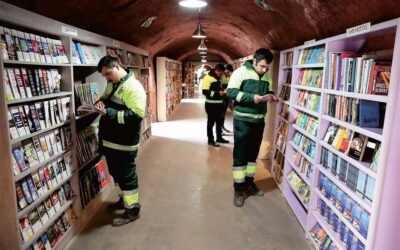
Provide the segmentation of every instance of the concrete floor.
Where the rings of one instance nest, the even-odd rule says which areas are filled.
[[[187,249],[237,250],[248,249],[311,249],[305,238],[303,230],[290,210],[266,169],[259,164],[256,176],[257,184],[267,193],[262,197],[251,197],[247,199],[243,208],[233,207],[233,192],[231,171],[233,143],[219,148],[208,147],[206,143],[206,119],[202,100],[184,100],[169,122],[152,124],[153,136],[149,144],[145,146],[137,159],[140,188],[140,198],[142,207],[141,218],[133,223],[117,228],[111,227],[112,214],[103,209],[83,232],[70,245],[68,249],[110,249],[114,250],[125,249],[164,250]],[[227,121],[227,127],[232,128],[232,118]],[[114,196],[109,198],[110,202],[118,199]],[[225,137],[233,141],[232,137]]]

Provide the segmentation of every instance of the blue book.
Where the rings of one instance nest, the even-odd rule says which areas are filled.
[[[359,107],[359,126],[362,127],[378,128],[380,123],[380,111],[379,102],[372,101],[366,100],[360,100]]]
[[[331,194],[329,199],[332,204],[335,205],[337,192],[338,191],[338,187],[336,185],[332,184]]]
[[[353,241],[355,237],[353,233],[354,232],[349,231],[348,234],[347,239],[345,243],[346,249],[351,250],[351,247],[353,243]]]
[[[367,176],[364,172],[360,171],[359,171],[357,183],[356,192],[357,196],[361,198],[364,198],[366,182],[367,178]]]
[[[365,196],[368,200],[372,202],[373,201],[375,185],[375,179],[370,176],[367,177],[367,182],[366,187]]]
[[[354,227],[358,232],[360,228],[360,221],[362,210],[362,209],[359,205],[354,203],[354,204],[352,208],[352,216],[351,221]]]
[[[360,234],[366,238],[367,238],[368,234],[369,223],[370,219],[370,216],[365,210],[361,212],[360,221],[360,229],[359,227]]]
[[[354,203],[352,199],[349,197],[347,197],[346,202],[344,204],[344,210],[343,214],[346,219],[350,221],[352,217],[352,208]]]
[[[319,175],[319,187],[318,185],[319,189],[320,190],[322,191],[325,179],[325,177],[321,172]]]
[[[31,176],[27,177],[26,179],[28,186],[30,192],[33,200],[34,200],[38,199],[38,195],[34,184]]]
[[[323,203],[321,199],[318,199],[317,202],[317,207],[316,207],[318,212],[321,214],[321,209],[322,203]]]
[[[359,240],[358,239],[356,250],[365,250],[365,245]]]
[[[344,241],[346,232],[346,228],[347,228],[345,224],[346,223],[341,222],[340,224],[339,231],[340,239],[343,243]]]
[[[324,212],[324,217],[327,222],[329,222],[330,214],[333,213],[329,207],[327,206],[326,205],[325,214]]]
[[[21,181],[22,190],[24,194],[25,199],[28,204],[31,204],[33,201],[33,199],[29,191],[29,188],[26,180],[22,180],[24,181]]]
[[[342,199],[344,192],[339,188],[337,188],[337,190],[335,200],[335,206],[341,213],[342,211]]]
[[[327,180],[324,182],[325,186],[324,184],[325,188],[325,197],[328,199],[330,199],[332,191],[332,185],[333,185],[331,180],[327,179],[329,180]]]
[[[86,62],[84,54],[81,43],[80,42],[76,42],[75,44],[81,60],[82,64],[86,64]]]

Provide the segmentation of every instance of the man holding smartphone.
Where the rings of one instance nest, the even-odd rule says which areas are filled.
[[[230,79],[228,87],[227,96],[234,101],[234,142],[233,159],[234,197],[234,205],[241,208],[244,204],[245,194],[258,196],[262,196],[264,192],[258,189],[254,182],[254,177],[256,170],[256,161],[263,136],[265,121],[264,121],[267,110],[266,102],[274,102],[278,100],[274,95],[271,76],[268,72],[269,66],[273,59],[273,54],[268,49],[260,48],[255,53],[253,59],[245,62],[241,67],[234,71]]]

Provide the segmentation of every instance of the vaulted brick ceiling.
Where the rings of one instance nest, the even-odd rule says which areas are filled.
[[[323,38],[345,32],[346,28],[368,22],[376,23],[395,18],[400,16],[400,0],[268,0],[208,0],[208,6],[201,11],[201,23],[207,35],[207,45],[210,54],[214,54],[227,61],[251,54],[258,48],[262,46],[278,50],[292,47],[301,44],[306,40]],[[14,1],[6,0],[7,2],[69,24],[124,41],[147,50],[154,56],[160,55],[183,60],[198,53],[196,49],[200,41],[191,37],[198,21],[198,10],[182,8],[178,4],[179,0],[71,0],[65,1],[43,0],[18,0]],[[158,17],[149,28],[143,28],[139,26],[150,16]],[[266,2],[273,10],[267,11],[257,6],[254,2]]]

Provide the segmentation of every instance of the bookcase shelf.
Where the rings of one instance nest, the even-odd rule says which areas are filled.
[[[307,113],[317,118],[321,117],[320,116],[318,112],[310,110],[306,108],[300,106],[296,104],[291,106],[294,107],[294,108],[306,113]]]
[[[75,198],[70,199],[72,200],[66,201],[66,202],[49,220],[45,225],[43,225],[41,229],[31,237],[22,245],[22,249],[28,249],[31,245],[35,243],[38,238],[44,233],[46,232],[46,231],[62,214],[64,212],[71,206],[75,199]],[[71,229],[72,228],[68,229],[71,230]]]
[[[287,159],[288,164],[291,166],[291,167],[310,188],[311,188],[311,185],[310,180],[308,180],[305,174],[301,172],[300,171],[299,167],[297,167],[293,162],[292,164],[291,160]]]
[[[293,68],[301,69],[304,68],[324,68],[325,66],[325,64],[323,63],[317,63],[313,64],[302,64],[294,65]]]
[[[292,66],[281,66],[282,69],[292,69]]]
[[[102,156],[98,153],[95,154],[95,155],[88,160],[78,168],[78,171],[80,171],[85,168],[89,165],[92,165],[89,163],[91,163],[96,159],[101,157]]]
[[[69,120],[66,121],[56,125],[49,128],[43,129],[39,131],[32,133],[31,134],[16,138],[16,139],[11,140],[11,144],[13,145],[26,139],[32,138],[33,137],[44,133],[55,129],[69,124],[72,122]]]
[[[298,200],[307,211],[308,211],[308,205],[306,205],[303,201],[303,199],[296,189],[296,188],[292,186],[286,176],[286,180],[288,184],[291,189],[291,190],[296,196]]]
[[[72,178],[72,175],[70,175],[62,180],[61,182],[56,185],[50,190],[49,190],[46,192],[40,197],[34,201],[22,210],[18,212],[18,218],[21,218],[29,212],[39,204],[43,202],[46,199],[55,191]]]
[[[321,93],[322,91],[322,89],[320,88],[306,86],[295,84],[294,83],[293,88],[297,89],[310,91],[315,92]]]
[[[323,140],[320,140],[320,145],[324,147],[330,151],[334,153],[351,164],[356,167],[361,171],[376,179],[377,178],[377,174],[369,168],[369,166],[370,164],[363,162],[358,161],[339,151],[334,148]]]
[[[71,67],[71,64],[66,64],[48,63],[30,62],[23,61],[5,60],[4,59],[4,64],[20,65],[37,66],[43,66],[60,67]]]
[[[284,153],[275,143],[273,147],[281,153],[284,154]]]
[[[6,73],[12,76],[14,70],[17,88],[14,82],[10,82],[13,97],[18,96],[17,92],[21,92],[21,98],[26,91],[26,96],[30,95],[27,88],[23,89],[24,85],[18,84],[19,80],[16,68],[24,78],[23,68],[38,70],[38,72],[27,73],[29,84],[31,80],[29,76],[38,77],[41,70],[55,72],[61,76],[60,88],[62,92],[35,96],[7,101],[10,92],[5,84],[0,84],[0,118],[2,130],[0,130],[0,156],[2,160],[0,189],[3,190],[2,201],[0,205],[0,213],[8,215],[0,220],[0,228],[8,231],[7,239],[0,241],[0,249],[20,249],[37,248],[36,241],[41,234],[45,232],[46,228],[58,218],[67,207],[71,206],[73,212],[78,218],[75,223],[79,224],[79,228],[73,225],[57,243],[55,248],[63,248],[66,242],[72,238],[88,222],[83,215],[84,211],[76,200],[80,201],[78,161],[77,127],[84,127],[86,123],[92,122],[90,114],[75,117],[76,103],[75,83],[79,81],[83,83],[88,82],[94,82],[99,84],[98,94],[102,95],[107,81],[97,72],[97,61],[107,53],[107,48],[113,48],[117,41],[122,57],[128,58],[128,53],[135,62],[128,62],[124,64],[128,66],[134,65],[135,75],[140,77],[154,79],[153,73],[148,70],[152,63],[148,58],[149,52],[134,46],[47,18],[4,2],[0,2],[0,20],[2,28],[13,29],[17,32],[24,31],[32,40],[42,37],[44,42],[53,43],[62,53],[56,56],[51,52],[45,55],[39,50],[41,55],[35,54],[35,62],[4,60],[0,55],[0,70],[2,74],[6,68],[14,69]],[[9,122],[8,109],[13,107],[63,97],[69,97],[70,119],[48,128],[41,126],[41,130],[13,139],[10,135]],[[71,136],[72,143],[69,147],[15,176],[13,169],[14,156],[11,151],[18,143],[36,136],[39,136],[68,125],[66,132]],[[59,178],[51,190],[46,192],[19,212],[16,197],[16,184],[51,163],[56,161],[65,154],[71,155],[71,173],[67,172],[68,178]],[[69,180],[76,198],[67,202],[45,226],[41,231],[37,233],[22,245],[19,219],[26,215]],[[98,54],[90,56],[92,60],[87,60],[88,64],[76,64],[78,61],[74,50],[78,41]],[[64,26],[76,30],[77,36],[62,32]],[[10,54],[15,48],[10,44],[6,44],[6,53]],[[146,81],[146,91],[152,90],[147,86],[153,86],[154,82]],[[93,203],[91,214],[101,207]],[[69,62],[67,63],[44,63],[43,55],[47,62]],[[38,85],[41,91],[48,86],[44,85]],[[146,134],[147,138],[151,137],[150,128]],[[34,119],[33,114],[27,113],[28,118]],[[58,82],[50,82],[54,86],[58,86]],[[24,130],[29,125],[24,124]],[[38,55],[42,62],[38,62]],[[147,102],[148,109],[151,102]],[[89,116],[87,120],[81,118]],[[99,199],[95,203],[102,203]],[[11,36],[17,34],[10,32]],[[26,54],[22,55],[26,58]]]
[[[336,233],[332,230],[328,224],[320,214],[316,211],[312,211],[312,213],[311,213],[316,220],[325,231],[335,244],[340,250],[344,250],[346,249],[342,242]]]
[[[317,194],[319,199],[320,199],[325,202],[333,212],[337,215],[340,220],[341,221],[346,224],[346,227],[350,229],[357,238],[358,239],[365,245],[367,244],[366,240],[354,227],[344,216],[327,198],[322,195],[321,191],[320,191],[316,189],[315,191]]]
[[[379,141],[382,141],[383,137],[382,135],[383,131],[383,129],[381,128],[365,128],[359,127],[355,125],[339,120],[328,115],[322,115],[322,119],[323,119],[336,124],[343,127],[367,136]]]
[[[24,171],[14,177],[14,181],[16,182],[27,176],[32,173],[36,171],[47,164],[48,163],[53,161],[60,157],[71,150],[71,147],[69,147],[61,152],[56,154],[52,156],[48,159],[44,161],[33,167],[31,167]]]
[[[25,98],[21,99],[11,100],[7,101],[7,104],[10,105],[18,104],[23,103],[31,102],[36,101],[40,101],[44,100],[49,99],[60,97],[68,96],[72,95],[72,92],[68,91],[63,91],[61,92],[52,94],[48,94],[44,95],[36,96],[29,98]]]
[[[303,151],[303,150],[298,147],[294,142],[290,140],[289,143],[293,148],[309,161],[310,163],[315,164],[315,160],[314,160],[304,152]]]
[[[301,128],[295,124],[292,124],[292,127],[299,132],[303,134],[310,139],[317,143],[318,141],[318,139],[313,135],[312,135],[308,132]]]
[[[330,94],[340,96],[348,97],[356,99],[366,100],[379,102],[386,103],[388,102],[388,96],[382,95],[363,94],[351,92],[338,91],[338,90],[325,89],[324,91],[326,94]]]
[[[285,122],[285,123],[289,123],[289,121],[280,115],[279,114],[277,115],[280,119],[281,120]]]
[[[97,114],[98,116],[98,113],[90,111],[89,111],[84,114],[76,116],[75,119],[78,120],[82,119],[91,115]]]

